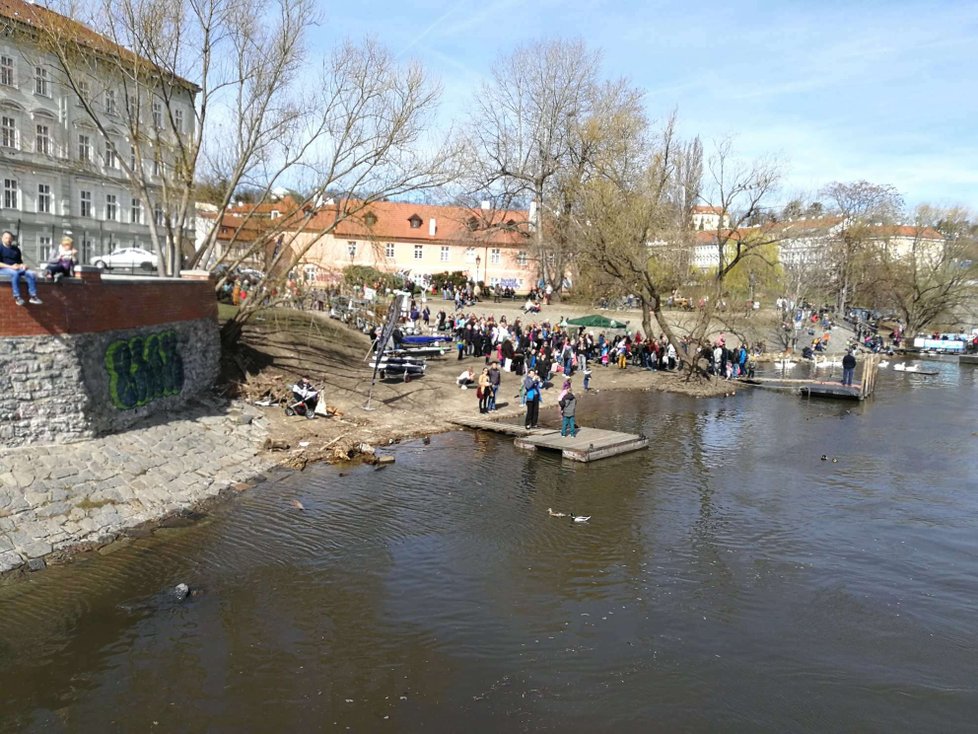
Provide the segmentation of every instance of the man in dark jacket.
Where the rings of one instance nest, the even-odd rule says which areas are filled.
[[[842,385],[851,386],[857,361],[851,350],[848,350],[842,361],[842,365],[843,369],[842,374]]]
[[[27,269],[23,262],[21,251],[10,231],[4,231],[0,237],[0,275],[10,276],[14,300],[17,305],[22,306],[26,304],[21,296],[20,285],[21,279],[27,282],[30,304],[39,304],[43,303],[37,296],[35,274]]]

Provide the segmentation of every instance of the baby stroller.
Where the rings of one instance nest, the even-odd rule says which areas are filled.
[[[304,416],[309,419],[314,418],[319,398],[319,391],[313,388],[311,384],[308,380],[303,380],[293,387],[291,400],[286,403],[285,408],[285,414],[290,417],[295,415]]]

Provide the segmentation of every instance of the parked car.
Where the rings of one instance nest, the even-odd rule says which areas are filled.
[[[156,254],[139,247],[120,248],[107,255],[95,256],[91,262],[100,269],[125,268],[129,269],[156,270],[158,263],[158,258]]]

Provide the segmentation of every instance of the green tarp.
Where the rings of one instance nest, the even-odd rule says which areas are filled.
[[[579,326],[591,328],[618,329],[623,329],[627,328],[627,322],[617,321],[598,314],[594,314],[567,320],[567,324],[575,326]]]

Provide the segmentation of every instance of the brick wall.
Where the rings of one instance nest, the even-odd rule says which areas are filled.
[[[40,305],[17,306],[13,300],[9,282],[0,279],[0,337],[75,334],[120,330],[207,318],[216,319],[217,307],[213,286],[208,279],[110,278],[103,279],[98,271],[81,273],[81,277],[67,279],[56,285],[38,281],[38,294],[44,303]],[[26,286],[22,283],[22,295],[26,298]]]
[[[98,272],[83,272],[80,277],[56,285],[39,283],[38,294],[44,304],[15,306],[8,281],[0,283],[0,447],[71,441],[121,431],[148,416],[176,410],[215,384],[220,355],[216,300],[212,284],[206,279],[102,278]]]

